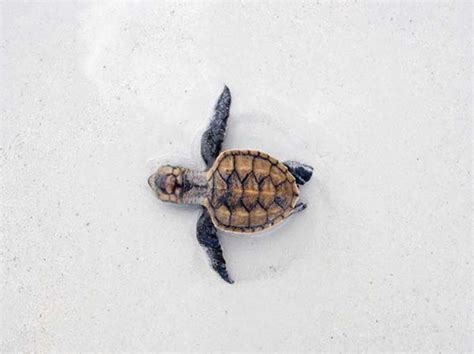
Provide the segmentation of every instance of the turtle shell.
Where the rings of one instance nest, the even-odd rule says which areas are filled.
[[[290,215],[299,197],[299,192],[295,179],[286,166],[274,158],[265,153],[252,150],[227,150],[220,153],[207,175],[208,185],[208,196],[205,204],[215,226],[225,231],[245,233],[252,233],[261,231],[277,224]]]

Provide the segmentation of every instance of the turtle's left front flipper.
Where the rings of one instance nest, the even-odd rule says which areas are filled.
[[[220,275],[222,279],[229,283],[233,284],[233,280],[230,277],[227,271],[225,259],[224,260],[222,249],[217,235],[217,231],[212,221],[206,208],[203,207],[203,210],[197,224],[197,237],[201,246],[205,248],[211,262],[211,265],[216,272]]]
[[[225,136],[226,128],[231,102],[231,95],[227,86],[225,86],[223,91],[220,96],[214,110],[214,114],[209,126],[203,134],[201,140],[201,154],[208,168],[211,167],[219,153],[220,153]]]

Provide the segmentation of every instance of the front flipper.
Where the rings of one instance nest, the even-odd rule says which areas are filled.
[[[206,208],[204,208],[197,224],[197,238],[201,246],[205,248],[211,262],[211,265],[216,272],[220,275],[222,279],[231,284],[234,282],[230,277],[227,271],[225,259],[224,260],[222,249],[217,235],[217,231],[212,221]]]
[[[201,140],[201,154],[208,168],[213,164],[215,159],[221,151],[222,144],[224,140],[231,102],[231,95],[227,86],[225,86],[223,91],[221,94],[215,107],[214,114],[209,126],[203,134]]]
[[[311,179],[313,171],[313,167],[310,166],[296,161],[285,161],[284,164],[286,165],[290,172],[295,178],[298,185],[303,185]]]

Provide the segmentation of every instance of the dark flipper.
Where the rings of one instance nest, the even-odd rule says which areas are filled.
[[[297,185],[303,185],[311,179],[313,171],[313,167],[310,166],[305,164],[294,161],[287,161],[283,163],[288,167],[288,168],[291,173],[295,177]]]
[[[208,212],[204,207],[197,224],[197,237],[201,246],[205,248],[211,262],[213,268],[221,277],[225,281],[232,284],[233,282],[228,273],[226,268],[226,264],[218,237],[216,228],[213,224]]]
[[[222,144],[224,140],[231,102],[231,95],[227,86],[225,86],[223,91],[221,94],[215,107],[214,114],[209,126],[203,134],[201,140],[201,154],[208,168],[212,165],[215,159],[221,151]]]

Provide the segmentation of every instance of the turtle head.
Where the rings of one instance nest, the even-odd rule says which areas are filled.
[[[160,167],[157,171],[149,177],[148,182],[151,188],[157,195],[160,200],[167,202],[181,203],[183,198],[183,187],[184,175],[185,169],[181,167],[174,167],[169,165],[165,165]]]

